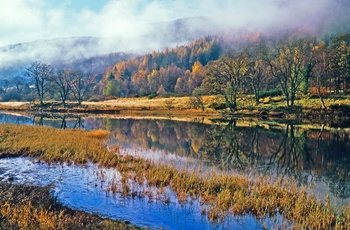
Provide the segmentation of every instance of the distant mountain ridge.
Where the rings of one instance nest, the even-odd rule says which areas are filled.
[[[101,38],[89,36],[85,37],[68,37],[56,38],[45,40],[38,40],[31,42],[13,44],[6,46],[0,47],[0,79],[10,79],[17,75],[22,75],[24,68],[34,61],[49,63],[58,68],[65,68],[82,69],[94,73],[101,73],[109,66],[135,56],[156,50],[161,50],[174,47],[180,44],[184,44],[201,37],[214,32],[210,28],[208,20],[204,18],[186,18],[164,23],[149,24],[139,27],[144,27],[145,33],[141,34],[141,37],[123,40],[117,37],[105,38]]]
[[[7,45],[9,46],[0,47],[0,79],[9,79],[22,74],[24,69],[31,63],[35,61],[48,63],[58,68],[65,68],[80,69],[87,72],[96,73],[102,73],[110,66],[122,61],[156,51],[161,51],[167,49],[175,48],[176,46],[187,45],[192,41],[208,35],[215,35],[220,34],[225,41],[230,40],[245,42],[247,38],[249,39],[255,36],[273,37],[285,34],[295,33],[295,31],[306,31],[311,28],[270,28],[263,33],[260,31],[250,31],[249,28],[224,28],[208,17],[193,17],[191,18],[182,18],[175,21],[144,24],[137,28],[139,37],[131,34],[123,34],[119,37],[102,38],[90,36],[82,37],[66,37]],[[349,26],[340,21],[338,26],[332,26],[333,30],[348,30]],[[312,30],[316,32],[322,32],[323,22],[318,29],[316,25]]]

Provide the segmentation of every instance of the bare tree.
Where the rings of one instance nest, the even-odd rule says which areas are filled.
[[[50,76],[52,76],[54,69],[52,66],[44,63],[37,62],[33,62],[30,67],[26,69],[28,76],[30,77],[34,84],[37,96],[40,102],[40,105],[43,106],[44,104],[44,98],[49,89],[48,85],[50,82]]]
[[[75,72],[72,77],[71,86],[71,88],[73,95],[78,102],[79,106],[80,106],[82,102],[88,93],[91,89],[94,83],[94,80],[92,75],[88,73],[84,73],[80,71],[75,71]]]
[[[50,81],[54,83],[57,87],[57,89],[60,95],[63,107],[66,107],[66,102],[69,96],[71,89],[71,84],[73,80],[73,77],[75,73],[73,70],[65,69],[66,70],[61,69],[56,71],[56,74],[50,77]]]

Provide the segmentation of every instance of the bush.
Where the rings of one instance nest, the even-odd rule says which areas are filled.
[[[212,109],[219,110],[226,109],[227,107],[226,103],[224,102],[220,103],[216,102],[214,102],[208,107],[210,108],[214,108]]]
[[[104,99],[104,97],[99,95],[95,95],[91,96],[91,98],[87,101],[90,102],[97,102],[105,100]]]
[[[21,101],[22,99],[22,95],[18,94],[20,93],[14,92],[9,92],[5,94],[2,97],[2,101],[6,102]]]
[[[282,95],[282,91],[281,90],[277,90],[273,89],[274,90],[269,90],[260,92],[259,99],[262,98],[271,97],[280,96]]]
[[[153,93],[149,95],[148,94],[148,99],[153,99],[153,98],[157,97],[157,94]]]

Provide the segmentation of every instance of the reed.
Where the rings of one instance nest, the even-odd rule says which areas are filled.
[[[141,229],[134,226],[131,226],[124,222],[119,222],[108,220],[103,220],[97,216],[86,214],[82,212],[68,213],[70,212],[41,209],[36,208],[30,201],[20,204],[11,204],[7,202],[1,205],[0,206],[0,226],[9,229],[31,230],[40,229],[104,229],[124,230],[129,229]]]
[[[227,174],[216,172],[205,173],[187,169],[178,169],[173,165],[156,164],[150,161],[140,159],[129,156],[123,156],[117,153],[108,152],[105,146],[103,137],[107,137],[107,133],[96,131],[91,132],[78,130],[60,130],[44,127],[8,125],[0,125],[0,151],[3,156],[16,155],[34,156],[49,162],[64,162],[85,163],[89,161],[108,167],[112,167],[118,170],[122,176],[121,186],[111,186],[111,192],[121,192],[125,195],[133,195],[133,191],[129,187],[130,180],[143,185],[146,179],[149,186],[154,186],[162,190],[169,187],[177,194],[179,201],[186,201],[190,197],[199,198],[202,203],[209,207],[202,210],[213,221],[224,219],[229,214],[243,215],[248,214],[253,214],[259,218],[280,214],[285,218],[293,223],[293,228],[298,229],[302,228],[309,229],[350,229],[350,204],[339,210],[333,207],[327,196],[323,202],[308,194],[306,188],[300,188],[296,182],[292,180],[287,181],[279,179],[273,180],[267,177],[252,178],[236,174]]]
[[[99,215],[91,214],[81,211],[76,211],[61,205],[51,196],[50,190],[51,186],[40,187],[36,186],[11,184],[4,182],[0,182],[0,229],[21,229],[25,230],[48,229],[126,229],[140,229],[140,228],[123,221],[113,221],[109,219],[102,219]]]

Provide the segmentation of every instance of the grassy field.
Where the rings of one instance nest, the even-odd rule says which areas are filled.
[[[115,168],[122,174],[122,191],[125,196],[132,195],[127,181],[132,180],[141,184],[146,180],[150,186],[156,186],[161,191],[168,187],[176,193],[179,201],[183,201],[190,197],[199,198],[202,203],[208,206],[201,211],[214,221],[225,218],[227,214],[232,213],[239,215],[250,213],[260,218],[270,216],[279,213],[292,222],[295,229],[350,229],[350,205],[344,207],[340,210],[333,207],[327,196],[324,203],[308,194],[306,188],[301,188],[293,181],[272,180],[266,177],[252,178],[235,174],[228,174],[216,172],[210,172],[203,175],[203,172],[190,171],[186,169],[180,170],[172,166],[153,163],[149,161],[118,154],[118,148],[109,153],[105,146],[105,141],[109,134],[103,131],[61,130],[45,127],[41,127],[10,125],[0,125],[0,157],[21,155],[37,157],[48,162],[74,162],[78,164],[83,164],[89,161],[96,163],[102,166]],[[121,191],[112,186],[111,190],[116,189],[116,193]],[[22,209],[29,209],[23,205]]]
[[[96,102],[83,102],[79,108],[76,103],[68,102],[67,108],[62,107],[59,102],[51,101],[46,102],[46,106],[42,109],[45,111],[66,112],[75,112],[82,113],[89,112],[104,113],[115,112],[123,114],[169,114],[187,116],[192,116],[196,115],[207,116],[217,115],[219,113],[215,109],[211,108],[213,103],[217,100],[215,96],[204,96],[203,100],[205,107],[205,112],[200,109],[193,108],[190,97],[182,97],[160,98],[148,99],[147,97],[137,98],[122,98],[111,100]],[[19,111],[40,110],[39,106],[28,102],[0,102],[0,110],[15,110]]]
[[[83,102],[82,107],[73,102],[68,102],[67,108],[63,108],[58,101],[47,101],[43,110],[60,112],[94,112],[98,113],[109,112],[115,112],[129,114],[145,114],[149,113],[160,114],[181,114],[185,116],[201,115],[206,116],[216,115],[223,111],[219,110],[225,105],[223,97],[217,96],[202,96],[202,102],[204,107],[204,111],[194,106],[193,101],[193,97],[171,97],[167,98],[161,97],[150,99],[146,97],[134,98],[121,98],[110,100],[95,102]],[[259,105],[255,102],[252,96],[246,96],[238,98],[237,105],[238,112],[248,114],[257,114],[263,111],[282,111],[286,109],[284,97],[278,96],[261,99]],[[27,102],[0,102],[0,110],[21,110],[25,111],[32,110],[41,110],[39,105]],[[320,99],[308,96],[304,96],[295,101],[295,107],[307,110],[321,110],[321,104]],[[327,110],[331,110],[337,107],[350,107],[350,98],[344,97],[330,97],[324,99]]]

